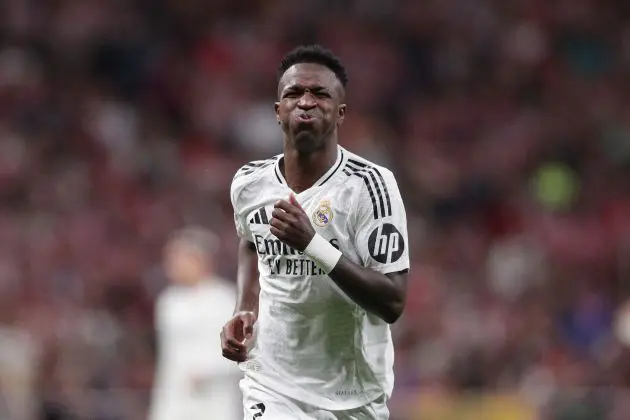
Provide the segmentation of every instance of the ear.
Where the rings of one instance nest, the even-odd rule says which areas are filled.
[[[338,108],[338,113],[337,126],[341,126],[345,118],[346,112],[346,104],[340,104]]]
[[[281,123],[279,112],[280,106],[280,102],[275,102],[274,106],[277,122],[278,124],[282,124]]]

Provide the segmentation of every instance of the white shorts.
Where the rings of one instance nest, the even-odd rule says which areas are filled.
[[[385,395],[364,406],[348,410],[333,411],[321,409],[274,392],[247,378],[240,381],[240,386],[243,394],[244,412],[244,420],[389,420],[389,415]]]

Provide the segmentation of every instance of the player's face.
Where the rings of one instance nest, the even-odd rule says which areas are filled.
[[[279,99],[275,106],[277,118],[287,138],[297,150],[303,153],[308,153],[323,148],[336,129],[343,121],[345,114],[346,107],[343,103],[344,90],[341,84],[333,72],[324,66],[311,63],[301,63],[290,67],[281,78],[278,89]]]
[[[165,251],[164,260],[164,267],[167,277],[173,282],[179,284],[194,284],[200,280],[204,273],[204,261],[200,252],[189,246],[183,243],[175,243],[168,246]]]

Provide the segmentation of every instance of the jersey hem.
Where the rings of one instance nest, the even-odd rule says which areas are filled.
[[[359,408],[369,404],[380,397],[387,394],[383,389],[369,393],[365,393],[365,398],[349,401],[345,403],[335,403],[328,399],[318,397],[308,392],[300,392],[300,389],[296,387],[288,387],[284,386],[279,382],[262,375],[257,375],[254,373],[246,371],[244,377],[254,382],[259,386],[264,387],[268,393],[276,393],[292,399],[321,409],[333,411],[348,410]]]
[[[408,263],[405,263],[401,264],[397,264],[391,265],[379,266],[367,267],[382,274],[388,274],[401,272],[406,270],[409,271],[410,267]]]

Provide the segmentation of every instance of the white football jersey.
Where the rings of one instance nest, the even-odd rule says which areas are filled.
[[[286,245],[270,233],[269,224],[274,203],[281,199],[287,200],[291,192],[279,168],[282,154],[268,160],[251,162],[237,171],[231,186],[231,198],[235,213],[235,222],[238,234],[254,244],[257,252],[261,287],[255,343],[246,362],[241,365],[247,376],[267,387],[295,399],[330,410],[342,410],[362,406],[384,394],[391,395],[393,384],[393,347],[389,325],[374,314],[368,313],[342,292],[338,287],[310,258]],[[353,262],[383,273],[398,272],[409,268],[409,254],[405,211],[396,181],[392,172],[339,147],[336,163],[311,187],[295,196],[309,216],[316,232],[327,240]]]
[[[162,292],[157,302],[155,314],[159,345],[157,367],[149,416],[149,420],[206,419],[210,413],[215,413],[218,418],[229,420],[242,419],[241,394],[238,383],[243,374],[229,361],[221,356],[220,350],[220,332],[222,327],[232,316],[236,295],[233,285],[218,277],[194,287],[171,285]]]

